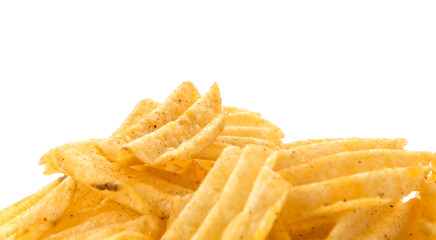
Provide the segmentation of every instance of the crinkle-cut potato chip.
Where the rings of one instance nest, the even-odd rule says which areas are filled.
[[[283,147],[284,149],[288,149],[298,147],[305,145],[307,145],[317,143],[332,141],[343,140],[347,138],[323,138],[321,139],[314,139],[300,140],[289,143],[283,143]]]
[[[368,208],[363,208],[348,212],[344,213],[337,221],[337,223],[329,234],[326,240],[334,240],[338,239],[349,240],[355,239],[359,235],[368,231],[369,228],[376,226],[385,220],[385,218],[394,213],[394,212],[398,207],[401,203],[401,201],[397,201],[399,202]]]
[[[220,142],[221,141],[214,141],[213,143],[204,149],[200,152],[194,155],[193,158],[200,159],[212,160],[215,161],[221,154],[223,150],[227,147],[232,146],[232,145]]]
[[[89,218],[85,221],[78,225],[68,228],[63,231],[56,233],[44,239],[48,240],[58,240],[71,238],[79,233],[113,224],[126,222],[135,219],[141,215],[135,211],[127,209],[123,211],[114,211],[104,212],[97,215]]]
[[[278,126],[263,118],[259,113],[236,107],[222,106],[220,91],[215,83],[202,97],[191,82],[183,82],[161,104],[148,98],[139,101],[115,132],[107,139],[93,139],[70,143],[53,148],[41,157],[39,164],[45,166],[44,174],[60,173],[66,175],[51,183],[32,195],[0,211],[0,239],[14,240],[99,239],[119,240],[124,239],[170,240],[255,239],[283,240],[348,239],[436,239],[436,153],[404,150],[406,139],[360,138],[335,138],[313,139],[283,143],[284,134]]]
[[[96,216],[104,213],[113,212],[124,212],[128,211],[133,212],[125,206],[112,201],[108,201],[110,202],[100,204],[95,206],[74,210],[76,211],[68,211],[68,208],[57,222],[57,224],[47,231],[40,237],[44,239],[50,236],[55,235],[66,230],[74,227],[83,223]]]
[[[67,177],[59,184],[38,201],[31,207],[0,227],[0,236],[4,239],[37,239],[55,224],[69,205],[77,184],[72,178]]]
[[[159,164],[175,160],[188,160],[207,147],[214,141],[224,127],[225,121],[227,114],[225,113],[219,115],[202,129],[201,131],[190,139],[186,141],[179,145],[176,149],[170,150],[166,152],[157,158],[154,162],[154,164]]]
[[[82,183],[93,188],[93,190],[98,191],[113,200],[122,203],[143,214],[153,212],[160,216],[168,216],[171,211],[171,206],[177,198],[177,194],[187,194],[192,191],[186,189],[150,175],[142,175],[134,169],[123,169],[116,167],[111,167],[116,163],[110,163],[103,157],[94,151],[85,153],[79,152],[70,149],[62,152],[61,156],[57,157],[59,166],[62,172],[72,177]]]
[[[187,166],[181,167],[177,171],[171,171],[158,168],[151,166],[139,165],[133,167],[143,174],[150,175],[150,174],[163,179],[171,183],[179,185],[185,188],[193,190],[197,189],[201,182],[207,174],[210,168],[206,168],[200,161],[196,159],[192,159],[184,162],[188,162]]]
[[[185,141],[200,133],[203,128],[219,114],[221,113],[221,98],[219,89],[216,83],[215,83],[204,96],[203,96],[184,112],[179,118],[144,136],[134,140],[124,145],[119,152],[117,161],[126,164],[137,159],[145,163],[154,165],[159,164],[158,160],[161,155],[178,147]]]
[[[208,172],[213,166],[215,162],[215,161],[204,159],[192,159],[195,160],[196,164],[197,164],[203,168],[204,170]]]
[[[275,220],[279,214],[291,186],[278,174],[274,172],[268,167],[264,166],[258,176],[254,184],[253,189],[242,212],[231,221],[224,231],[222,239],[226,239],[230,240],[235,238],[240,239],[265,239],[267,236]]]
[[[153,240],[144,234],[137,232],[129,231],[125,231],[113,235],[106,238],[104,239],[111,240]],[[92,238],[90,239],[94,239],[96,238]]]
[[[345,238],[342,236],[339,238],[328,238],[331,239],[356,239],[360,240],[371,239],[398,239],[398,236],[401,230],[405,225],[409,217],[412,213],[413,208],[416,203],[415,199],[402,204],[394,209],[391,213],[384,216],[382,220],[379,220],[378,224],[371,225],[367,227],[364,231],[349,238]],[[405,239],[411,239],[412,236],[407,236],[409,237]]]
[[[419,184],[427,174],[430,168],[426,166],[417,166],[419,167],[397,168],[371,171],[338,178],[321,182],[293,187],[289,193],[283,211],[288,218],[300,218],[309,212],[321,207],[331,205],[338,202],[345,202],[362,198],[373,198],[377,197],[384,199],[398,200],[406,196],[412,191],[418,189]]]
[[[256,115],[260,117],[261,115],[260,113],[256,112],[254,112],[244,109],[232,106],[223,106],[222,108],[224,112],[232,113],[247,112],[251,114],[252,114]]]
[[[223,189],[226,184],[229,177],[240,159],[241,149],[236,147],[228,147],[223,152],[202,183],[189,201],[183,209],[169,226],[162,238],[162,240],[176,239],[181,240],[191,238],[206,217],[212,207],[219,198]]]
[[[421,201],[421,219],[419,219],[419,228],[431,239],[436,239],[436,182],[433,175],[431,179],[425,180],[421,183],[420,195]]]
[[[404,139],[377,139],[355,138],[348,139],[329,141],[304,145],[286,150],[281,150],[273,169],[277,171],[300,163],[309,161],[318,158],[341,152],[362,150],[363,149],[402,149],[408,142]]]
[[[278,149],[278,146],[277,146],[273,143],[267,140],[259,139],[251,137],[231,136],[217,136],[216,140],[222,143],[231,145],[236,146],[243,147],[249,144],[259,145],[271,148],[275,148]]]
[[[393,202],[394,200],[387,198],[373,197],[375,198],[361,198],[354,200],[337,202],[331,205],[322,206],[310,211],[302,213],[298,216],[299,219],[310,218],[308,217],[327,216],[334,216],[340,214],[344,212],[362,208],[367,208],[372,207],[389,204]],[[290,221],[296,221],[291,218],[289,218]],[[284,215],[289,213],[285,212]]]
[[[25,211],[33,206],[40,200],[49,193],[64,180],[64,178],[67,176],[56,179],[35,193],[6,208],[0,211],[0,226],[10,221]]]
[[[104,140],[102,139],[91,139],[87,140],[84,140],[76,142],[68,143],[61,146],[56,147],[50,150],[45,154],[41,158],[39,164],[40,165],[46,164],[46,169],[45,173],[48,175],[53,173],[60,172],[59,167],[57,161],[58,161],[57,157],[59,154],[59,152],[63,152],[67,150],[72,150],[82,152],[87,152],[95,150],[95,145],[100,142]],[[54,170],[54,172],[50,172],[50,168]]]
[[[221,235],[229,222],[238,214],[242,211],[251,192],[257,190],[252,187],[261,169],[269,155],[272,153],[272,150],[265,147],[253,145],[247,145],[243,150],[240,158],[221,193],[219,198],[211,209],[201,225],[195,234],[191,239],[196,240],[206,239],[210,240],[215,239],[221,239]]]
[[[432,179],[433,180],[425,180],[421,183],[420,196],[422,203],[423,212],[422,217],[431,221],[436,222],[436,181]]]
[[[419,152],[396,149],[371,149],[369,150],[360,150],[347,152],[343,152],[323,157],[307,162],[302,163],[279,171],[282,176],[294,186],[296,186],[336,178],[363,172],[386,168],[403,167],[422,165],[427,165],[431,162],[432,152]]]
[[[267,238],[269,240],[290,240],[292,239],[290,235],[289,234],[289,228],[287,228],[282,220],[278,218],[275,221]]]
[[[266,140],[271,142],[280,147],[282,143],[280,135],[277,134],[277,132],[270,128],[262,127],[239,126],[238,126],[227,126],[221,131],[220,135],[223,136],[232,136],[249,137]]]
[[[124,131],[131,126],[136,124],[140,122],[145,116],[155,109],[160,105],[159,103],[151,99],[143,99],[135,105],[135,107],[125,119],[119,128],[113,133],[111,137],[115,137],[119,134]]]
[[[230,113],[227,119],[226,127],[227,126],[242,126],[261,127],[265,127],[273,129],[279,136],[283,138],[285,136],[281,129],[267,120],[261,118],[259,114],[248,112],[236,112],[234,113]]]
[[[397,235],[397,239],[401,240],[412,239],[426,239],[425,235],[419,226],[419,222],[421,215],[422,211],[421,200],[415,197],[409,200],[399,207],[399,211],[404,213],[400,217],[405,219],[403,226]]]
[[[107,199],[105,195],[98,191],[93,190],[90,186],[85,185],[79,182],[77,182],[76,190],[70,205],[66,211],[66,213],[73,212],[82,209],[95,207],[102,203]]]
[[[298,239],[296,240],[303,239],[324,239],[329,233],[334,226],[336,221],[334,217],[330,216],[327,217],[325,216],[309,218],[287,224],[283,220],[280,216],[276,221],[275,225],[280,222],[284,229],[287,229],[288,235],[293,240]]]
[[[135,124],[131,125],[123,131],[98,144],[98,148],[104,156],[111,160],[116,160],[117,158],[119,148],[124,144],[150,133],[170,122],[176,119],[181,115],[193,104],[201,97],[194,85],[190,82],[184,82],[160,105]]]

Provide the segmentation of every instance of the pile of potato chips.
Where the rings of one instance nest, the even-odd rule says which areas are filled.
[[[184,82],[161,104],[147,98],[140,101],[117,130],[107,139],[94,139],[71,143],[52,149],[41,158],[40,164],[45,164],[45,174],[60,173],[65,175],[37,192],[0,212],[0,239],[175,239],[330,239],[436,239],[436,176],[432,175],[432,163],[436,157],[433,153],[403,150],[406,139],[387,139],[341,138],[307,140],[283,144],[284,134],[279,128],[256,113],[234,107],[222,106],[219,87],[215,84],[202,96],[191,82]]]

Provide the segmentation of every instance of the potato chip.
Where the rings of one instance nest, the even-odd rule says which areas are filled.
[[[124,145],[119,152],[117,161],[126,164],[132,162],[136,159],[148,164],[157,164],[156,159],[166,152],[178,147],[180,145],[186,140],[190,139],[200,132],[207,124],[221,112],[221,99],[218,86],[214,84],[207,93],[184,112],[178,119],[167,124],[157,130]]]
[[[267,140],[259,139],[251,137],[231,136],[219,136],[215,139],[219,142],[235,146],[243,147],[250,144],[258,145],[263,146],[270,148],[274,148],[278,149],[278,147],[273,143]]]
[[[247,112],[237,112],[235,113],[230,113],[227,120],[226,126],[242,126],[261,127],[265,127],[273,129],[279,136],[283,138],[285,136],[281,129],[276,126],[267,120],[261,118],[259,114]]]
[[[215,83],[203,97],[191,82],[184,82],[161,104],[150,99],[143,99],[134,107],[118,129],[107,139],[94,139],[70,143],[51,149],[39,160],[45,167],[44,174],[63,173],[65,177],[53,182],[34,194],[0,212],[0,239],[75,239],[107,239],[111,240],[132,239],[194,240],[231,239],[307,240],[324,239],[436,239],[436,153],[403,150],[406,139],[335,138],[315,139],[283,143],[284,134],[279,127],[262,117],[259,113],[236,107],[222,106],[220,91]]]
[[[74,193],[76,185],[75,181],[69,177],[68,177],[38,201],[33,206],[2,226],[0,226],[0,236],[4,239],[16,239],[20,238],[27,239],[37,239],[46,231],[53,227],[61,216],[70,203],[70,201]]]
[[[424,234],[429,238],[427,239],[435,239],[436,237],[436,223],[434,222],[428,221],[424,219],[420,219],[419,222],[419,226],[421,231],[422,230]]]
[[[138,232],[128,231],[124,231],[113,235],[106,238],[104,239],[111,240],[151,240],[153,239],[148,237],[144,234],[142,234]],[[88,238],[91,239],[95,239],[93,236],[92,238]]]
[[[309,239],[325,239],[335,224],[335,218],[330,216],[326,217],[325,215],[320,217],[314,217],[305,219],[287,224],[288,231],[290,236],[292,240]]]
[[[191,238],[206,217],[210,209],[219,198],[224,187],[235,166],[236,166],[241,154],[241,149],[234,147],[227,147],[224,151],[206,177],[203,182],[177,217],[169,226],[167,230],[163,235],[162,240],[177,239],[182,240]]]
[[[57,179],[54,181],[48,184],[38,191],[32,195],[31,195],[12,205],[0,211],[0,226],[10,221],[34,205],[50,192],[64,180],[66,176]]]
[[[277,171],[297,164],[302,162],[306,162],[318,158],[341,152],[362,150],[363,149],[402,149],[406,145],[407,141],[404,139],[376,139],[354,138],[348,139],[320,142],[289,149],[280,151],[277,160],[273,169]]]
[[[96,207],[107,199],[105,195],[98,191],[93,190],[90,186],[85,185],[77,181],[76,186],[76,190],[74,195],[71,201],[70,205],[66,211],[66,213],[72,212],[83,209]]]
[[[362,239],[360,240],[369,239],[397,239],[400,231],[407,221],[410,214],[413,209],[413,207],[416,202],[414,201],[409,201],[397,207],[393,212],[388,215],[384,216],[383,220],[378,222],[379,223],[370,226],[362,233],[348,239]],[[344,239],[343,236],[340,238],[330,238],[333,239]],[[413,236],[408,236],[407,239],[409,239]]]
[[[350,239],[355,239],[359,235],[367,232],[369,228],[376,226],[383,222],[385,218],[394,213],[394,211],[401,203],[401,201],[397,201],[399,202],[368,208],[363,208],[348,212],[338,219],[337,223],[326,239],[327,240],[343,239],[344,240]]]
[[[155,160],[154,164],[161,164],[169,161],[178,160],[188,160],[207,147],[214,141],[224,127],[225,121],[227,114],[220,114],[200,131],[200,132],[188,140],[179,145],[176,149],[167,151]]]
[[[274,223],[269,234],[267,239],[270,240],[290,240],[292,239],[288,231],[289,230],[285,225],[282,220],[278,218]]]
[[[431,162],[432,152],[418,152],[393,149],[371,149],[369,150],[362,150],[347,152],[343,152],[327,156],[303,163],[281,170],[280,174],[294,186],[296,186],[336,178],[362,172],[385,168],[406,167],[420,165],[427,165]]]
[[[144,99],[142,100],[136,104],[134,108],[126,118],[118,129],[113,133],[111,137],[115,137],[119,134],[124,131],[131,126],[137,124],[148,114],[155,109],[160,105],[159,103],[151,99]]]
[[[299,218],[320,207],[325,207],[338,202],[346,202],[362,198],[373,198],[378,197],[382,199],[398,200],[406,196],[412,191],[417,189],[420,181],[427,175],[429,168],[425,166],[414,167],[387,169],[361,173],[316,183],[294,187],[291,189],[283,209],[284,214],[290,218]]]
[[[436,222],[436,181],[432,180],[424,180],[421,184],[420,195],[422,202],[422,206],[423,210],[422,217],[431,221]]]
[[[254,184],[253,189],[242,212],[233,219],[225,229],[222,239],[265,239],[269,232],[275,220],[279,214],[291,187],[281,176],[274,172],[269,167],[264,166]]]
[[[251,137],[237,136],[218,136],[214,142],[200,152],[195,154],[193,158],[203,159],[216,160],[219,156],[225,147],[232,146],[236,146],[243,147],[249,144],[253,144],[265,146],[272,148],[277,148],[278,146],[272,142],[268,140]],[[238,126],[234,128],[239,128]]]
[[[78,233],[85,232],[92,229],[99,228],[109,225],[117,223],[121,223],[135,219],[141,215],[135,211],[128,209],[124,209],[123,211],[117,210],[113,211],[103,212],[99,214],[86,219],[86,221],[57,233],[50,236],[44,239],[49,240],[58,240],[75,237]]]
[[[434,174],[431,179],[423,181],[421,185],[420,193],[422,208],[421,219],[419,219],[419,228],[427,235],[430,240],[436,238],[436,183],[434,179]]]
[[[116,160],[117,158],[119,147],[124,144],[143,136],[158,129],[168,123],[176,119],[190,107],[201,96],[193,84],[189,82],[184,82],[159,106],[135,124],[130,126],[123,131],[110,137],[110,139],[103,141],[98,144],[98,148],[102,154],[111,160]]]
[[[256,115],[260,117],[261,115],[260,113],[256,112],[249,111],[245,109],[240,108],[232,106],[223,106],[222,108],[224,112],[232,113],[247,112],[251,114]]]
[[[253,187],[253,184],[267,158],[272,152],[272,150],[264,147],[253,145],[247,145],[243,150],[240,158],[235,168],[229,178],[219,198],[211,209],[201,225],[191,240],[210,239],[221,239],[221,235],[227,225],[233,218],[243,210],[247,200]]]
[[[164,179],[169,182],[193,190],[197,189],[201,182],[208,173],[209,169],[203,166],[198,159],[193,159],[185,162],[189,162],[189,164],[184,167],[180,167],[177,172],[175,171],[171,171],[158,168],[150,166],[135,166],[135,168],[143,174],[148,175],[153,175],[160,178]]]
[[[224,143],[218,141],[214,141],[213,143],[198,153],[197,153],[191,158],[202,159],[213,160],[215,161],[221,154],[223,150],[227,147],[232,146],[232,145]]]
[[[421,230],[419,226],[419,220],[421,216],[422,211],[421,204],[421,200],[418,198],[412,198],[407,202],[400,206],[398,210],[400,217],[405,220],[399,223],[403,225],[401,229],[397,234],[397,239],[401,240],[410,239],[425,239],[425,234]]]
[[[72,150],[64,150],[61,156],[57,157],[59,166],[62,172],[72,177],[85,185],[90,186],[96,191],[100,192],[109,198],[126,205],[141,213],[148,213],[151,211],[160,216],[168,216],[171,210],[171,205],[176,198],[174,194],[187,194],[192,191],[167,182],[165,180],[154,177],[151,175],[140,175],[140,173],[132,169],[118,169],[115,167],[111,167],[111,163],[107,162],[105,158],[93,151],[87,153],[83,153]]]
[[[281,137],[277,132],[270,128],[262,127],[239,126],[238,126],[228,126],[224,128],[220,134],[222,136],[232,136],[249,137],[266,140],[271,142],[278,146],[282,145],[281,138]]]
[[[55,173],[60,172],[59,167],[57,161],[60,159],[57,159],[58,153],[70,149],[71,150],[82,152],[87,152],[95,150],[95,145],[100,142],[104,140],[102,139],[88,139],[90,140],[85,140],[77,142],[68,143],[61,146],[56,147],[50,150],[45,154],[41,158],[39,164],[40,165],[46,164],[46,169],[44,174],[48,174],[47,175]]]
[[[290,143],[284,143],[283,146],[284,149],[287,149],[299,147],[305,145],[307,145],[317,143],[332,141],[343,140],[346,138],[323,138],[321,139],[311,139],[295,141]]]
[[[313,210],[301,213],[298,218],[301,219],[313,217],[324,216],[335,216],[344,212],[364,208],[369,208],[389,204],[396,201],[389,198],[372,197],[374,198],[361,198],[353,200],[347,201],[341,201],[330,205],[324,206],[319,207]],[[294,221],[291,217],[289,221]]]
[[[113,212],[121,212],[132,211],[125,206],[120,204],[113,201],[108,201],[108,202],[85,208],[69,210],[71,208],[67,208],[62,216],[61,216],[53,227],[42,235],[41,238],[44,239],[50,236],[66,230],[81,224],[96,216],[104,213]]]

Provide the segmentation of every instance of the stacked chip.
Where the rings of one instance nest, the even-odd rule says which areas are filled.
[[[46,165],[45,174],[60,173],[65,175],[34,194],[0,212],[0,239],[192,239],[424,239],[436,238],[436,187],[431,165],[435,158],[434,153],[404,150],[406,139],[335,138],[306,140],[289,143],[282,143],[284,135],[280,129],[257,113],[234,107],[222,106],[219,87],[215,84],[202,96],[191,82],[184,82],[161,104],[147,98],[140,101],[117,130],[107,139],[92,139],[68,144],[52,149],[41,158],[40,163]]]

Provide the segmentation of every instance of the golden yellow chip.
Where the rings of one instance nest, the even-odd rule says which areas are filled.
[[[232,106],[223,106],[223,111],[230,113],[249,112],[248,113],[259,116],[260,118],[261,114],[260,113],[249,111],[245,109],[240,108]]]
[[[218,86],[214,84],[207,93],[184,112],[178,119],[167,124],[155,131],[126,144],[122,148],[119,153],[117,161],[126,164],[137,159],[148,164],[160,164],[156,160],[163,154],[178,147],[180,145],[185,141],[192,138],[198,133],[221,112],[221,98]]]
[[[61,217],[64,212],[68,207],[76,187],[76,183],[72,178],[68,177],[38,201],[31,207],[0,227],[0,235],[5,239],[16,239],[20,238],[27,239],[37,239],[46,231],[55,225],[59,217]]]
[[[302,163],[282,170],[279,173],[294,186],[332,179],[357,173],[385,168],[406,167],[420,165],[427,165],[431,162],[432,152],[418,152],[393,149],[372,149],[368,150],[362,150],[347,152],[343,152],[316,159],[311,161]]]
[[[10,221],[34,205],[49,193],[64,180],[65,177],[61,177],[52,182],[45,186],[34,194],[29,196],[14,204],[0,211],[0,226]]]
[[[114,135],[109,139],[98,143],[98,148],[104,156],[111,160],[116,160],[117,158],[119,147],[134,140],[158,129],[169,122],[175,120],[193,104],[201,96],[193,84],[189,82],[184,82],[159,106],[136,123],[128,127],[124,130]]]
[[[162,240],[265,239],[273,240],[358,239],[436,239],[436,153],[404,150],[406,139],[366,138],[335,138],[313,139],[283,143],[284,134],[278,126],[263,118],[261,114],[236,107],[223,106],[220,92],[216,82],[202,97],[191,82],[183,82],[161,104],[150,99],[143,99],[134,107],[116,131],[107,139],[94,139],[64,144],[49,151],[38,162],[45,167],[44,174],[62,173],[66,176],[49,184],[34,194],[0,211],[0,239],[14,240],[99,239],[117,240],[128,239]]]
[[[254,184],[253,189],[242,212],[231,221],[224,231],[222,239],[234,239],[235,235],[239,239],[265,239],[269,232],[275,220],[279,214],[285,201],[291,187],[281,176],[275,173],[269,168],[269,167],[264,166]]]
[[[195,234],[191,239],[193,240],[208,239],[221,239],[221,235],[226,227],[234,217],[242,211],[251,192],[258,190],[253,188],[253,183],[258,175],[267,158],[272,152],[272,150],[264,147],[253,145],[247,145],[243,150],[240,158],[237,164],[229,178],[219,198],[210,210],[207,216]]]
[[[346,213],[337,220],[337,223],[330,233],[326,239],[329,240],[343,239],[345,240],[350,239],[355,239],[359,235],[363,233],[368,231],[369,228],[378,226],[384,219],[393,213],[396,208],[401,204],[401,201],[398,202],[369,208],[363,208],[352,211]]]
[[[118,223],[122,223],[128,221],[138,218],[140,214],[132,210],[126,209],[122,211],[119,210],[104,212],[89,218],[85,221],[79,224],[52,235],[44,239],[51,240],[58,240],[71,238],[75,237],[82,232],[85,232],[90,230],[104,227],[110,225]]]
[[[144,99],[142,100],[136,104],[134,108],[126,118],[118,129],[113,133],[111,137],[115,137],[119,134],[124,131],[131,126],[136,124],[140,122],[142,120],[141,119],[145,118],[147,114],[148,114],[159,106],[160,104],[151,99]]]
[[[171,205],[175,199],[177,194],[185,195],[191,192],[190,190],[168,182],[152,175],[142,175],[137,171],[133,169],[123,169],[114,163],[110,163],[95,151],[85,152],[85,153],[69,149],[62,152],[58,152],[58,164],[62,172],[72,177],[83,184],[91,187],[96,191],[98,191],[107,197],[128,206],[141,213],[146,213],[153,212],[160,216],[168,216],[171,211]]]
[[[339,202],[347,203],[347,202],[361,198],[373,198],[388,199],[392,201],[398,200],[406,196],[412,191],[418,189],[419,184],[428,173],[429,167],[423,166],[418,167],[398,168],[371,171],[334,179],[326,181],[293,187],[288,195],[283,211],[286,216],[290,218],[299,218],[314,214],[312,211],[316,211],[317,208],[329,206]]]
[[[361,240],[368,239],[397,239],[399,233],[407,221],[416,202],[414,201],[410,201],[406,203],[398,206],[390,205],[378,209],[383,213],[380,213],[376,210],[372,210],[378,217],[371,216],[371,212],[363,211],[363,214],[368,216],[359,216],[357,218],[352,218],[348,221],[354,221],[354,225],[342,230],[342,234],[336,234],[336,227],[328,238],[328,240],[341,239],[357,239]],[[412,238],[412,236],[407,236],[406,240]],[[366,220],[365,218],[370,218]]]
[[[282,142],[281,141],[281,137],[277,132],[270,128],[262,127],[240,126],[228,126],[224,128],[220,134],[222,136],[231,136],[250,137],[252,138],[266,140],[271,142],[278,146],[281,146]]]
[[[170,150],[166,152],[157,158],[154,162],[154,164],[161,164],[169,161],[178,160],[187,160],[192,159],[195,155],[203,150],[214,142],[216,138],[224,127],[225,121],[227,114],[220,114],[200,131],[200,132],[188,140],[179,145],[176,149]]]
[[[241,148],[230,147],[225,149],[200,186],[186,205],[174,221],[169,226],[162,238],[162,240],[176,239],[182,240],[191,238],[206,217],[211,208],[218,199],[230,175],[237,164],[241,154]]]
[[[294,148],[305,145],[330,141],[334,141],[346,139],[344,138],[323,138],[321,139],[311,139],[295,141],[290,143],[285,143],[283,144],[283,148],[286,149]]]
[[[248,112],[236,112],[234,113],[230,113],[227,122],[226,126],[242,126],[261,127],[265,127],[273,129],[279,136],[283,138],[285,136],[281,129],[276,126],[267,120],[261,118],[259,114]]]
[[[402,149],[406,145],[407,141],[404,139],[375,139],[355,138],[346,139],[329,141],[323,141],[323,142],[304,145],[286,150],[280,151],[274,166],[273,169],[277,171],[289,167],[318,158],[342,152],[362,150],[363,149]]]

